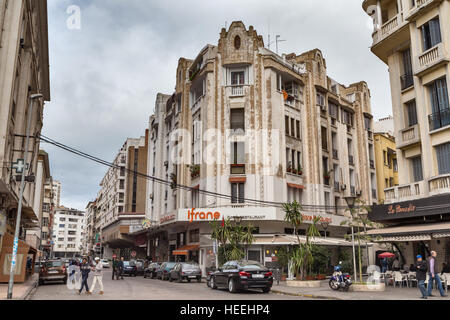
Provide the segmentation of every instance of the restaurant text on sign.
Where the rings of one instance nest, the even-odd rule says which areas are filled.
[[[399,205],[393,206],[395,205],[390,205],[388,208],[388,214],[406,213],[415,212],[417,207],[411,204],[407,207],[403,207]]]
[[[219,220],[221,216],[222,215],[218,212],[214,212],[214,213],[211,211],[204,213],[206,212],[195,212],[195,210],[197,209],[193,208],[192,209],[188,211],[188,220],[189,222],[193,222],[195,220]]]
[[[332,223],[332,218],[327,218],[320,216],[302,215],[304,221],[313,221],[316,217],[320,218],[320,222],[325,222]]]

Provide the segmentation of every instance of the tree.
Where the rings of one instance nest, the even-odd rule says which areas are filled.
[[[356,228],[357,232],[354,236],[357,240],[358,244],[358,256],[359,272],[360,282],[363,283],[362,276],[362,260],[361,245],[361,241],[369,242],[373,239],[365,234],[361,234],[360,229],[363,225],[370,227],[374,227],[374,224],[366,217],[361,216],[362,213],[368,213],[371,211],[371,207],[366,205],[364,201],[359,198],[355,200],[355,206],[352,208],[346,209],[350,211],[350,216],[348,220],[342,222],[341,225],[347,225],[350,227]],[[348,238],[348,234],[346,237]]]

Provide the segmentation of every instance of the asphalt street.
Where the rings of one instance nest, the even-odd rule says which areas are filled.
[[[264,294],[259,291],[246,291],[236,294],[232,294],[225,290],[213,290],[208,287],[204,279],[201,284],[196,282],[186,283],[188,282],[178,283],[153,279],[145,279],[141,276],[135,277],[124,277],[124,280],[111,280],[111,270],[104,271],[103,279],[104,289],[104,295],[99,295],[99,288],[98,283],[93,295],[87,295],[83,292],[80,296],[75,290],[71,290],[65,285],[61,283],[52,283],[39,286],[31,297],[31,300],[310,300],[309,298],[289,296],[271,293]],[[88,281],[90,286],[92,282],[92,275]]]

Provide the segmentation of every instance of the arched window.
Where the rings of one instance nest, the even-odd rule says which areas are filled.
[[[241,45],[241,38],[237,35],[234,39],[234,46],[236,50],[240,49]]]

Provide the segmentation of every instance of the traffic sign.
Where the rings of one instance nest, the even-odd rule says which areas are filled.
[[[132,251],[131,254],[131,255],[133,258],[136,257],[137,254],[136,251]]]

